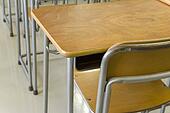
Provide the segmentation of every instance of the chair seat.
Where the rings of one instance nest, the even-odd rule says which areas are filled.
[[[153,81],[151,82],[127,84],[117,83],[112,85],[112,89],[111,98],[110,102],[109,113],[116,113],[133,112],[145,110],[151,108],[157,107],[170,101],[170,89],[160,80],[156,81]],[[92,110],[95,111],[96,105],[96,99],[98,86],[99,70],[100,69],[96,69],[96,70],[87,71],[83,72],[75,72],[75,80],[81,91],[84,97],[87,101]]]

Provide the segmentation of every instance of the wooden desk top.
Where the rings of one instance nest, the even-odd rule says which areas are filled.
[[[40,8],[31,12],[32,16],[54,45],[61,54],[67,57],[73,57],[92,54],[106,51],[112,45],[117,43],[121,43],[127,41],[141,40],[160,39],[170,37],[170,6],[166,5],[158,0],[119,0],[112,3],[92,4],[77,5],[53,6],[49,6]]]
[[[168,5],[170,5],[170,0],[159,0],[162,2]]]

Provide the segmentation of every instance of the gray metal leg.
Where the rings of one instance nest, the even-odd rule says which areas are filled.
[[[108,113],[110,102],[111,90],[111,86],[107,86],[106,89],[104,96],[103,110],[103,112],[101,113]]]
[[[9,22],[10,32],[10,36],[13,37],[13,30],[12,21],[12,17],[11,4],[11,0],[8,0],[8,10]]]
[[[67,113],[73,113],[73,104],[74,102],[73,101],[74,93],[73,89],[74,91],[74,84],[73,80],[74,76],[74,58],[67,58]]]
[[[161,113],[165,113],[166,105],[162,105],[160,112]]]
[[[28,54],[27,44],[27,40],[28,39],[24,38],[25,44],[25,49],[26,55],[25,59],[26,57],[25,62],[27,66],[28,64],[28,58],[27,54]]]
[[[16,23],[17,29],[16,28],[17,32],[18,48],[18,64],[21,65],[20,61],[21,53],[21,46],[20,33],[20,27],[19,16],[18,11],[19,13],[18,7],[19,3],[18,5],[18,0],[15,0],[15,7],[16,19]]]
[[[3,21],[6,22],[5,17],[6,13],[5,12],[5,0],[2,0],[2,5],[3,17]]]
[[[162,105],[160,111],[160,113],[165,113],[166,107],[166,105]]]
[[[18,9],[19,13],[19,20],[22,21],[22,18],[21,14],[22,16],[21,5],[21,0],[18,0],[18,7],[19,11]]]
[[[24,5],[24,0],[22,0],[22,4],[23,8],[22,7],[23,11],[22,10],[23,14],[23,18],[22,16],[23,20],[23,37],[25,41],[25,50],[26,54],[28,53],[27,48],[26,34],[26,29],[25,24],[26,24],[25,20],[25,16]],[[28,61],[27,54],[26,56],[26,62],[25,60],[26,64],[27,65],[28,65]]]
[[[33,59],[33,72],[34,86],[34,90],[33,94],[36,95],[38,95],[37,80],[37,63],[36,48],[36,23],[34,19],[32,17],[32,43],[33,57],[32,55]],[[31,10],[35,8],[35,0],[31,0]]]
[[[47,48],[48,50],[49,45],[49,41],[45,35],[44,38],[44,68],[43,83],[43,113],[48,113],[48,78],[49,64],[49,54]]]
[[[25,18],[24,14],[25,16],[24,7],[24,1],[23,0],[21,1],[22,3],[23,8],[22,9],[23,15],[22,19],[23,17],[23,37],[25,38],[26,37],[25,34]]]
[[[37,83],[37,62],[36,49],[36,24],[34,19],[32,19],[32,43],[33,57],[32,55],[33,59],[33,72],[34,86],[34,93],[33,91],[34,95],[36,95],[38,94]]]
[[[28,1],[26,0],[24,0],[24,8],[25,22],[25,28],[26,32],[25,30],[26,35],[25,33],[27,44],[26,43],[27,47],[27,52],[28,66],[28,74],[30,77],[29,81],[30,79],[29,83],[30,81],[30,85],[29,89],[32,90],[33,90],[32,79],[32,74],[31,70],[32,72],[31,67],[31,56],[30,41],[29,27],[28,12]]]
[[[39,8],[39,4],[40,6],[39,1],[40,0],[35,0],[34,3],[34,8]],[[39,31],[39,27],[36,23],[36,31]]]
[[[21,0],[22,8],[22,12],[23,24],[22,23],[23,27],[23,37],[25,42],[24,46],[25,45],[26,59],[25,63],[26,61],[26,65],[28,65],[28,61],[27,54],[28,53],[27,48],[27,44],[25,32],[26,27],[25,29],[26,25],[25,27],[26,22],[25,21],[25,17],[24,4],[24,0]]]

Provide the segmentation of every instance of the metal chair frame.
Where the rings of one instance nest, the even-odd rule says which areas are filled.
[[[146,82],[168,78],[170,77],[170,71],[157,73],[149,74],[147,75],[131,76],[113,77],[108,80],[106,80],[107,74],[107,69],[110,58],[114,55],[121,52],[136,52],[152,50],[167,48],[170,48],[170,41],[168,40],[169,41],[156,42],[135,44],[136,43],[128,44],[129,43],[122,44],[115,46],[112,47],[107,51],[102,60],[101,66],[101,70],[100,72],[98,88],[97,99],[96,109],[96,113],[108,113],[109,102],[111,93],[111,88],[112,84],[117,83],[133,83]],[[162,113],[164,113],[165,109],[165,105],[163,105],[161,112]],[[147,113],[150,111],[146,110],[145,113]]]

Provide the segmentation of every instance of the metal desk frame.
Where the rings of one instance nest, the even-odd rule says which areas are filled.
[[[13,37],[14,36],[13,31],[12,18],[11,4],[11,0],[6,1],[8,2],[8,7],[7,5],[8,9],[8,14],[6,14],[6,9],[5,5],[6,7],[5,0],[2,0],[2,5],[3,17],[3,21],[6,22],[8,27],[10,31],[10,36]]]
[[[48,83],[49,73],[48,75],[49,69],[49,51],[48,53],[49,45],[49,41],[47,37],[46,36],[45,34],[44,36],[44,70],[43,74],[44,72],[43,79],[43,113],[48,113]],[[67,58],[67,113],[73,113],[73,104],[74,102],[73,103],[74,91],[74,65],[75,61],[74,63],[74,58]]]
[[[38,95],[37,84],[37,77],[34,76],[34,79],[32,76],[32,72],[31,57],[33,54],[31,53],[30,38],[29,22],[28,11],[28,0],[22,0],[23,10],[23,21],[24,33],[23,37],[25,38],[26,54],[22,54],[21,47],[21,39],[20,24],[19,13],[18,13],[20,10],[19,3],[20,5],[20,0],[15,0],[15,4],[16,8],[15,7],[16,19],[17,30],[18,46],[18,64],[21,65],[29,82],[29,91],[33,91],[34,96],[35,95]],[[31,1],[31,7],[32,9],[35,5],[35,2],[39,2],[37,0],[35,1]],[[34,68],[34,62],[33,64],[33,71],[34,73],[34,69],[37,70],[36,67]],[[41,54],[44,52],[37,52],[39,53],[34,53],[37,54]],[[35,34],[34,32],[33,35],[36,34],[36,30],[34,30]],[[26,56],[26,61],[24,61],[24,59]],[[33,78],[34,80],[34,85],[33,82]],[[31,24],[34,25],[34,24],[35,23]],[[33,59],[34,61],[34,58]]]
[[[28,0],[22,0],[23,2],[23,15],[24,25],[23,23],[24,29],[24,37],[26,40],[26,54],[22,54],[21,51],[21,43],[20,28],[20,24],[18,16],[17,16],[16,20],[17,26],[18,46],[18,64],[21,65],[30,83],[29,88],[30,91],[34,91],[33,92],[34,95],[38,95],[37,81],[37,59],[35,55],[36,54],[41,54],[44,52],[36,52],[36,25],[34,21],[34,20],[29,21],[33,23],[31,24],[32,32],[32,41],[33,53],[31,53],[30,36],[29,24],[28,9]],[[39,7],[39,0],[31,0],[31,10],[37,7]],[[19,7],[19,2],[20,1],[16,0],[16,14],[19,15],[18,12],[20,8]],[[31,65],[31,55],[33,58],[33,65]],[[24,62],[23,58],[26,57],[26,62]],[[35,72],[36,74],[34,74]]]
[[[28,12],[28,1],[26,0],[21,1],[23,2],[23,16],[25,33],[26,45],[26,54],[23,54],[22,56],[21,47],[21,39],[20,28],[20,24],[19,13],[18,13],[20,9],[19,6],[20,0],[15,0],[15,4],[16,8],[15,7],[16,19],[17,30],[18,46],[18,64],[21,65],[26,75],[27,80],[28,78],[29,84],[29,90],[32,91],[33,91],[32,75],[31,64],[31,56],[30,41],[30,34],[28,29],[25,29],[28,27],[29,28]],[[23,59],[25,56],[27,60],[26,59],[26,64]]]
[[[33,84],[34,88],[33,87],[34,91],[33,90],[34,95],[37,95],[38,94],[37,81],[37,56],[36,41],[36,23],[34,19],[32,18],[31,17],[31,22],[32,22],[31,26],[32,32],[32,56],[33,60],[32,67],[32,75],[34,82]],[[31,0],[31,10],[37,8],[38,6],[37,5],[38,1],[36,0]],[[67,1],[69,0],[64,0],[64,3],[69,3]],[[30,28],[27,26],[26,29],[27,30]],[[29,52],[28,54],[30,54]]]

